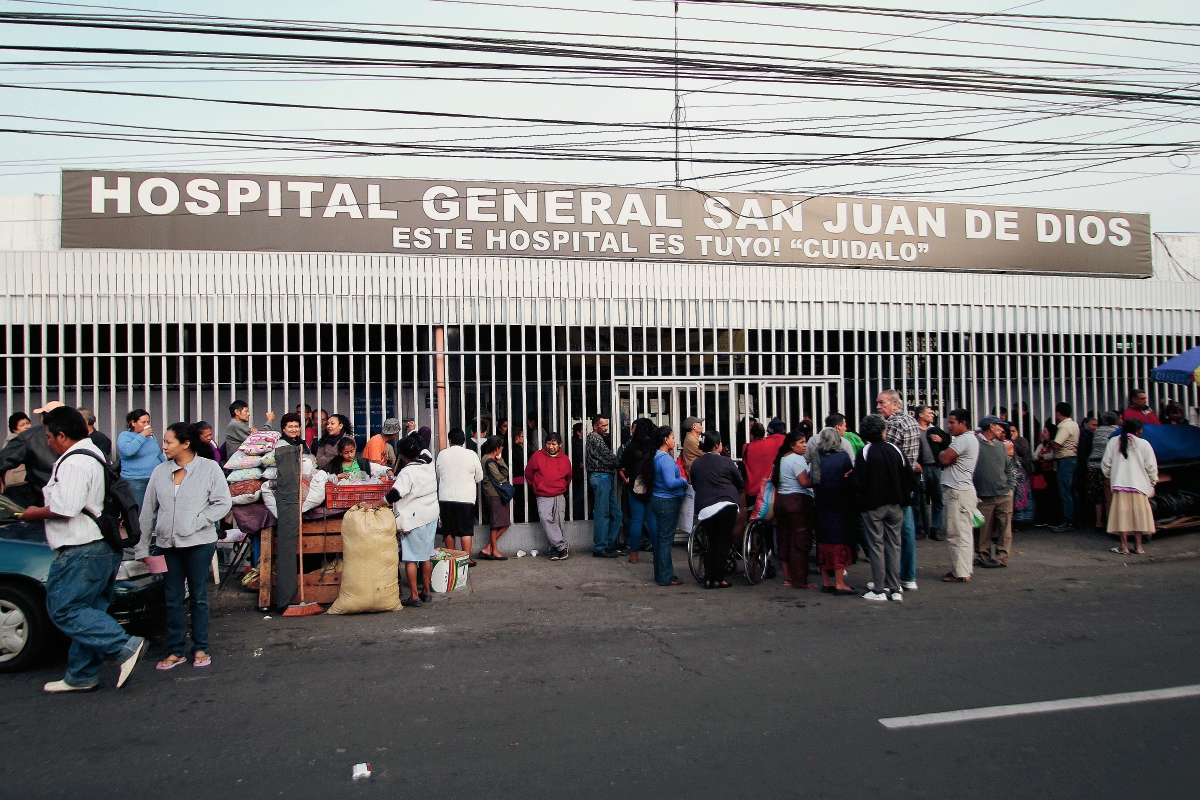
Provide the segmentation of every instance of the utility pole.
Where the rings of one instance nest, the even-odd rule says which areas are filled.
[[[678,24],[679,2],[675,0],[674,5],[674,108],[673,112],[674,132],[674,152],[675,186],[678,190],[681,186],[680,165],[679,130],[680,122],[681,100],[679,86],[679,51]]]

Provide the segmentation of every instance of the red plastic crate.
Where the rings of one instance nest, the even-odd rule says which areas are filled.
[[[379,484],[355,484],[342,486],[326,485],[326,507],[330,509],[348,509],[362,502],[376,502],[381,501],[391,488],[386,482]]]

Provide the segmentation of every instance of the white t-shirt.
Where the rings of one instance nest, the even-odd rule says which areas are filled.
[[[952,439],[949,448],[955,451],[958,455],[957,460],[949,466],[943,466],[941,482],[944,487],[959,491],[974,490],[973,475],[979,453],[979,445],[974,431],[969,431]]]

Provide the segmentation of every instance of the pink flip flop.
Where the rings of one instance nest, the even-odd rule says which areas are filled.
[[[166,671],[174,668],[186,662],[186,659],[180,659],[166,664],[162,662],[156,663],[156,669],[160,671]]]
[[[193,662],[193,666],[197,668],[208,667],[211,663],[211,656],[206,656],[203,660],[199,659],[195,659]]]

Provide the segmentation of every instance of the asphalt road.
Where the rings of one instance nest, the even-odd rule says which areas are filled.
[[[569,797],[1056,798],[1195,797],[1200,790],[1200,697],[892,731],[877,721],[886,717],[1200,683],[1200,561],[1190,558],[1126,564],[1115,558],[1018,557],[1010,570],[985,572],[969,585],[945,585],[934,579],[945,568],[944,545],[922,542],[921,588],[900,604],[878,604],[767,584],[706,592],[693,585],[663,590],[648,582],[650,566],[579,557],[554,565],[541,558],[482,565],[472,573],[470,590],[436,598],[431,606],[384,615],[264,619],[244,593],[224,595],[213,616],[213,667],[156,673],[148,660],[120,692],[110,686],[86,695],[44,696],[39,686],[61,675],[61,665],[0,679],[0,798],[475,797]],[[374,778],[352,784],[351,767],[369,761]],[[867,564],[850,572],[851,584],[866,582]]]

